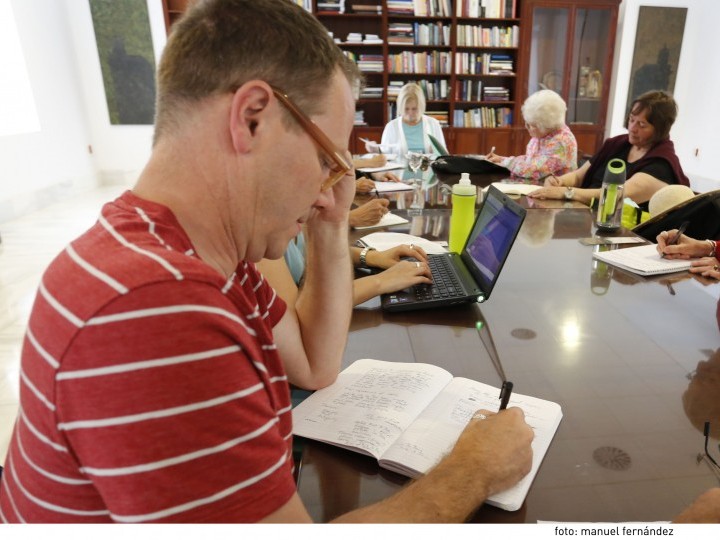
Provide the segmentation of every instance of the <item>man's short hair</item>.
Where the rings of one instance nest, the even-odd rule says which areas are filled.
[[[199,0],[174,24],[158,68],[158,86],[155,128],[155,142],[178,121],[184,110],[189,110],[193,104],[209,97],[233,92],[250,80],[262,80],[286,93],[309,116],[323,111],[323,103],[330,80],[339,67],[353,87],[359,84],[360,75],[353,63],[349,61],[329,36],[326,28],[308,12],[289,0]]]

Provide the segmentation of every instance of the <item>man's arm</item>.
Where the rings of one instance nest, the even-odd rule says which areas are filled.
[[[329,192],[321,195],[313,216],[306,224],[306,264],[304,284],[298,295],[294,310],[290,308],[273,330],[276,343],[290,382],[305,389],[316,389],[332,384],[339,372],[352,312],[352,271],[348,246],[348,213],[355,189],[354,173],[350,173]]]
[[[488,497],[512,486],[530,471],[532,459],[531,443],[534,431],[525,423],[523,412],[517,408],[510,408],[497,414],[485,410],[486,419],[472,419],[461,435],[452,452],[427,474],[388,499],[348,513],[338,518],[337,522],[391,523],[449,523],[465,521]],[[310,518],[297,494],[288,503],[266,518],[265,522],[302,522]]]
[[[720,523],[720,488],[714,488],[705,492],[693,502],[694,503],[676,517],[673,521],[675,523]]]

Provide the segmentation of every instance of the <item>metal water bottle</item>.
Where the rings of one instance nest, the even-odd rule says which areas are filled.
[[[452,187],[452,206],[450,219],[449,240],[449,248],[450,252],[461,253],[474,222],[475,216],[475,207],[477,195],[477,187],[470,183],[469,173],[462,173],[460,181]]]
[[[596,224],[599,229],[611,231],[617,230],[621,225],[623,202],[623,195],[624,185],[626,178],[626,165],[624,161],[620,159],[613,159],[608,162],[603,179],[600,198],[597,213]]]

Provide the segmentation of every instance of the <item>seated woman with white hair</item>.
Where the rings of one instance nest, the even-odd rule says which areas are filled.
[[[553,90],[540,90],[527,98],[521,108],[526,127],[531,137],[524,155],[504,157],[492,153],[487,156],[489,160],[506,168],[516,177],[537,181],[549,175],[561,175],[575,170],[577,166],[577,141],[565,122],[566,105],[563,99]]]

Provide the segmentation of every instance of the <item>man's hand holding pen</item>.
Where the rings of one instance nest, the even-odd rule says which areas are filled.
[[[452,461],[456,459],[464,465],[464,469],[475,473],[469,477],[481,482],[485,497],[512,487],[530,471],[532,463],[532,452],[531,443],[534,437],[533,429],[525,422],[523,410],[515,406],[497,413],[484,409],[477,411],[460,436],[450,457]]]

